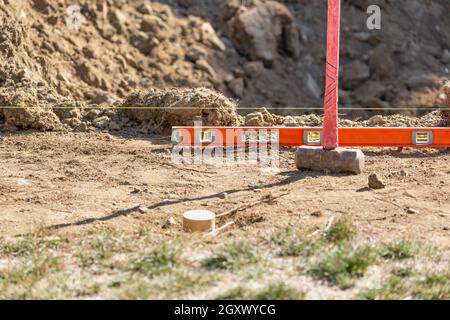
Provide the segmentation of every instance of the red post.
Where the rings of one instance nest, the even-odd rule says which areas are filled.
[[[338,137],[338,98],[339,94],[338,90],[339,70],[339,54],[340,32],[341,0],[328,0],[327,38],[327,52],[326,75],[326,85],[324,101],[324,132],[323,147],[326,149],[333,149],[337,148],[339,144]]]

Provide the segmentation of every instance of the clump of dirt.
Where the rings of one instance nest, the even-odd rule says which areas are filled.
[[[120,107],[125,115],[132,120],[145,121],[149,121],[160,127],[193,125],[194,121],[201,120],[203,125],[214,126],[236,126],[242,124],[242,117],[237,114],[236,103],[232,100],[217,92],[206,88],[173,88],[164,90],[155,89],[151,89],[147,91],[136,91],[126,98],[124,102]]]
[[[248,114],[245,118],[245,126],[271,126],[284,124],[284,117],[275,115],[271,113],[265,108],[261,108],[259,111]]]
[[[446,81],[443,87],[443,107],[447,109],[446,111],[445,109],[443,112],[443,118],[444,120],[447,124],[447,126],[450,126],[450,110],[449,111],[450,107],[450,80],[448,81]]]
[[[420,117],[400,115],[388,115],[390,116],[377,115],[372,117],[367,120],[359,120],[339,119],[339,126],[344,127],[438,127],[444,125],[441,113],[438,111],[432,111]],[[246,126],[280,126],[297,127],[302,126],[317,127],[323,125],[323,116],[313,115],[291,116],[281,116],[270,113],[266,108],[261,108],[261,109],[246,116],[244,122]]]
[[[10,131],[14,131],[18,129],[34,129],[44,131],[60,130],[65,129],[60,119],[66,119],[72,116],[80,116],[80,111],[84,105],[64,98],[48,87],[31,84],[21,87],[16,87],[13,92],[7,88],[0,88],[0,104],[2,107],[0,110],[0,116],[5,120],[4,129]]]

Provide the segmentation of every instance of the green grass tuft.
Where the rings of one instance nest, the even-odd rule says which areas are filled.
[[[362,290],[357,296],[357,299],[362,300],[398,300],[403,298],[407,291],[407,288],[404,279],[394,276],[387,279],[380,287],[376,288],[371,288]]]
[[[267,287],[256,293],[253,299],[260,300],[304,300],[306,295],[305,293],[296,289],[290,287],[283,283],[278,283],[274,284],[269,284]]]
[[[407,241],[402,240],[400,241],[396,241],[382,245],[379,253],[381,257],[387,260],[402,260],[412,258],[415,256],[417,249],[413,244]]]
[[[348,217],[342,217],[337,221],[325,232],[324,237],[329,243],[338,244],[348,241],[352,240],[356,234],[356,229]]]
[[[173,270],[181,261],[183,250],[182,246],[176,241],[162,241],[153,248],[146,254],[142,257],[138,258],[133,264],[132,270],[144,273],[148,275],[158,275],[162,274],[167,273]]]
[[[0,256],[9,256],[9,255],[17,257],[30,256],[39,252],[41,252],[47,249],[58,248],[65,240],[58,237],[41,237],[41,238],[34,234],[29,234],[18,240],[10,241],[0,241]]]
[[[368,268],[374,261],[376,257],[372,248],[368,247],[353,247],[348,245],[336,248],[330,252],[323,255],[317,259],[313,260],[307,267],[307,271],[316,278],[324,280],[334,285],[337,285],[343,288],[347,288],[353,286],[353,280],[364,276]]]
[[[298,290],[286,285],[286,284],[280,282],[278,283],[273,283],[269,284],[260,290],[254,291],[248,290],[241,286],[232,289],[223,294],[216,297],[217,300],[301,300],[305,299],[306,295],[304,292]]]
[[[413,290],[415,296],[421,299],[430,300],[446,300],[450,299],[450,273],[441,273],[433,272],[425,275],[423,279],[419,280],[417,284]]]
[[[203,260],[202,263],[203,266],[210,269],[222,269],[231,270],[257,262],[258,260],[256,249],[254,246],[246,242],[234,242],[227,244],[220,248],[216,249],[214,253]]]

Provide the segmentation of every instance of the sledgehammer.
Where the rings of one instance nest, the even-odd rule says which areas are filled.
[[[300,170],[304,170],[323,171],[333,173],[339,173],[344,172],[358,174],[363,171],[365,162],[364,155],[361,150],[345,149],[339,148],[338,125],[338,104],[339,88],[338,84],[339,76],[339,62],[340,30],[341,0],[328,0],[327,37],[326,84],[324,102],[324,121],[323,140],[322,147],[301,147],[297,150],[295,158],[296,167]]]

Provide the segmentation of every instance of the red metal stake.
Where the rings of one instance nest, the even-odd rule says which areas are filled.
[[[339,94],[338,90],[339,62],[340,25],[341,7],[341,0],[328,0],[327,38],[327,52],[326,75],[326,85],[324,101],[324,130],[323,147],[326,149],[333,149],[337,148],[339,144],[338,133],[338,98]]]

